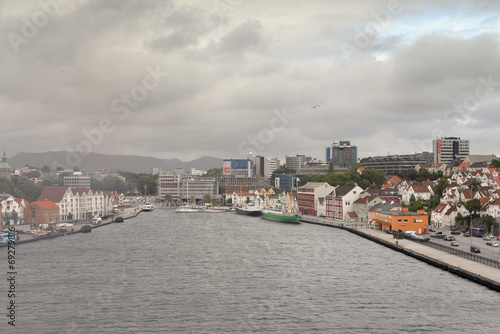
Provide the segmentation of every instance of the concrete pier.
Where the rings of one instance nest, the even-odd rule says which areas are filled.
[[[415,258],[464,278],[468,279],[496,291],[500,292],[500,268],[496,268],[476,262],[429,247],[421,243],[405,239],[394,239],[392,235],[379,230],[368,228],[368,224],[358,223],[351,223],[341,222],[319,217],[311,216],[302,216],[302,222],[326,226],[343,229],[350,232]]]

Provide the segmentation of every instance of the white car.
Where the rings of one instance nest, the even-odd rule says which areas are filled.
[[[499,247],[499,243],[495,242],[494,242],[490,245],[493,247]]]

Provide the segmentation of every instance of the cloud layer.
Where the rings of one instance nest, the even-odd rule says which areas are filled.
[[[79,149],[110,154],[135,154],[187,160],[207,155],[223,158],[243,157],[249,152],[270,157],[303,154],[323,159],[323,148],[338,139],[349,140],[358,146],[359,157],[430,150],[432,140],[438,136],[456,136],[471,139],[471,150],[477,154],[500,154],[494,135],[499,130],[498,113],[500,85],[500,5],[492,1],[359,1],[336,1],[316,0],[291,5],[289,1],[238,0],[190,1],[94,1],[43,0],[24,2],[0,2],[1,68],[3,79],[0,83],[1,141],[9,156],[21,151],[34,152]]]

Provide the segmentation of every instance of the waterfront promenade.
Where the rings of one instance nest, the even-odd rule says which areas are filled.
[[[426,244],[405,239],[394,239],[392,234],[388,234],[383,231],[369,228],[368,229],[366,224],[341,222],[319,217],[311,216],[302,216],[302,222],[334,227],[343,229],[371,240],[419,259],[463,277],[467,278],[489,287],[500,292],[500,268],[496,268],[470,260],[424,245]]]

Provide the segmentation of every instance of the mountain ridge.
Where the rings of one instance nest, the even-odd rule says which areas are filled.
[[[48,151],[39,153],[20,152],[9,158],[8,163],[13,168],[20,168],[27,165],[34,167],[41,168],[47,164],[53,171],[58,167],[65,169],[77,167],[81,170],[119,170],[136,173],[151,173],[153,168],[159,168],[163,171],[172,170],[176,168],[183,168],[185,171],[194,168],[202,170],[206,170],[222,167],[222,159],[208,156],[203,156],[194,160],[185,162],[175,158],[171,159],[162,159],[153,157],[134,155],[115,155],[109,154],[73,152],[59,151]]]

